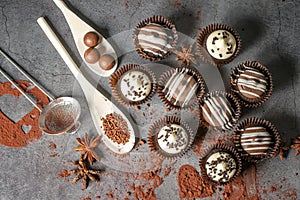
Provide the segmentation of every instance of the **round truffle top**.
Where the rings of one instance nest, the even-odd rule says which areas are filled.
[[[240,140],[242,148],[250,155],[265,155],[269,149],[271,149],[272,143],[273,145],[273,140],[272,136],[264,127],[258,126],[254,126],[246,128],[245,128],[241,134],[241,136]]]
[[[202,115],[204,120],[210,125],[216,127],[220,127],[224,130],[231,129],[233,125],[232,123],[235,115],[235,112],[232,107],[231,104],[225,96],[221,95],[220,96],[216,96],[206,97],[203,104],[202,109]]]
[[[226,152],[217,152],[212,154],[211,154],[206,161],[205,165],[206,171],[207,174],[210,179],[216,182],[220,182],[225,183],[229,181],[233,178],[237,171],[237,165],[236,161],[232,155]]]
[[[130,101],[134,101],[134,102],[143,100],[144,99],[148,96],[151,91],[151,81],[147,74],[146,74],[142,71],[130,70],[123,75],[120,81],[120,91],[123,95],[126,98]]]
[[[194,77],[188,73],[190,71],[187,69],[185,69],[181,71],[176,70],[169,79],[166,84],[163,90],[161,91],[165,93],[165,95],[166,99],[174,105],[183,107],[189,104],[192,99],[195,98],[197,92],[198,86],[198,84]]]
[[[169,48],[171,48],[171,47],[168,43],[168,36],[163,26],[160,25],[155,23],[150,23],[141,28],[139,32],[137,37],[138,39],[138,43],[143,50],[144,52],[149,53],[155,56],[162,57],[167,53]]]
[[[262,95],[266,93],[267,89],[267,85],[268,83],[265,75],[257,70],[257,69],[244,65],[244,69],[242,70],[241,68],[237,81],[237,86],[240,93],[242,95],[247,98],[251,99],[260,98]]]
[[[235,53],[237,44],[236,45],[236,40],[233,34],[226,30],[216,30],[209,34],[206,41],[206,46],[208,51],[211,56],[217,59],[219,59],[221,60],[230,58]]]
[[[158,143],[161,149],[166,152],[171,154],[175,154],[180,152],[185,149],[188,145],[188,134],[182,126],[175,124],[171,124],[163,127],[162,128],[158,134]]]

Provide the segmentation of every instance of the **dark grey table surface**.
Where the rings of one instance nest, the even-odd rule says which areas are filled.
[[[299,120],[300,72],[299,64],[300,34],[299,15],[300,1],[284,0],[263,0],[197,1],[189,0],[147,1],[143,0],[119,1],[74,0],[66,2],[73,10],[91,24],[101,33],[112,41],[114,46],[122,56],[119,57],[120,66],[127,63],[149,64],[134,52],[131,38],[132,30],[140,21],[153,15],[162,15],[172,20],[180,34],[191,43],[195,43],[195,39],[199,33],[199,29],[213,23],[219,23],[226,24],[232,27],[240,34],[242,41],[242,50],[239,56],[232,62],[218,69],[200,61],[197,67],[200,71],[205,68],[210,73],[215,73],[214,78],[204,75],[211,91],[218,89],[224,89],[228,91],[230,69],[237,64],[247,60],[256,60],[267,66],[272,73],[275,87],[271,99],[257,109],[249,109],[244,112],[242,118],[253,116],[261,117],[271,121],[279,130],[283,139],[290,143],[290,139],[300,134]],[[40,16],[46,16],[62,39],[77,64],[81,66],[92,82],[99,82],[109,94],[108,78],[98,78],[90,71],[86,69],[78,53],[69,28],[61,12],[52,1],[41,0],[11,1],[0,0],[0,48],[4,50],[40,83],[55,96],[72,96],[78,99],[81,103],[83,111],[80,118],[82,124],[81,128],[75,135],[55,136],[44,135],[39,139],[22,148],[13,148],[0,145],[0,199],[23,199],[83,199],[89,197],[94,200],[98,195],[103,199],[108,199],[107,193],[113,194],[113,199],[123,199],[127,196],[126,192],[130,190],[130,184],[135,182],[128,177],[131,170],[138,173],[142,171],[135,163],[131,163],[124,168],[122,158],[116,158],[111,154],[106,154],[104,146],[98,150],[102,161],[96,166],[105,169],[107,176],[102,176],[99,184],[91,183],[87,190],[81,191],[81,184],[73,185],[69,176],[68,181],[57,177],[58,173],[73,166],[66,161],[78,159],[78,154],[71,149],[77,145],[75,138],[80,137],[87,131],[91,136],[97,134],[93,124],[82,92],[77,82],[61,58],[46,37],[36,22]],[[257,191],[260,199],[300,199],[300,179],[297,175],[300,171],[300,156],[295,157],[292,149],[286,158],[282,161],[277,157],[258,164],[256,173]],[[179,188],[177,182],[177,176],[178,168],[184,164],[190,164],[198,170],[198,157],[191,151],[182,158],[172,164],[172,170],[169,176],[163,178],[163,183],[155,189],[156,199],[179,199]],[[2,56],[0,64],[15,80],[26,79],[13,68]],[[148,110],[164,110],[163,105],[156,96]],[[146,118],[137,120],[141,132],[145,131],[151,124],[146,121],[154,118]],[[25,100],[19,103],[24,105],[24,110],[9,110],[10,115],[26,112],[31,105]],[[147,157],[147,147],[143,147],[142,156]],[[48,148],[52,141],[57,145],[56,149]],[[219,199],[218,194],[207,199]],[[6,82],[5,78],[0,75],[0,82]],[[134,117],[135,109],[128,110]],[[141,111],[137,111],[137,116],[141,116]],[[128,199],[134,199],[134,195],[130,195]],[[0,97],[0,103],[6,100]],[[141,138],[146,136],[140,133]],[[168,163],[161,166],[167,167]],[[53,157],[54,152],[58,155]]]

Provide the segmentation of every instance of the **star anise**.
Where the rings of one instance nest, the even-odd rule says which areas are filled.
[[[80,145],[74,148],[75,151],[82,151],[83,158],[85,161],[86,157],[91,165],[92,165],[94,161],[95,160],[99,161],[100,160],[95,151],[94,150],[95,147],[99,144],[101,137],[99,136],[95,138],[94,136],[90,141],[86,132],[84,136],[84,141],[79,138],[76,138],[77,141]]]
[[[285,146],[285,142],[282,142],[282,143],[279,150],[279,156],[280,160],[283,160],[285,152],[289,150],[291,148],[289,146]]]
[[[100,170],[88,169],[86,161],[83,157],[85,156],[82,153],[79,160],[79,161],[76,162],[72,161],[73,165],[77,166],[75,167],[77,168],[73,170],[69,170],[69,174],[73,174],[77,176],[72,180],[72,183],[77,183],[80,179],[84,179],[82,181],[82,186],[83,184],[82,190],[86,189],[88,186],[89,179],[95,182],[98,182],[100,178],[99,177],[99,176],[102,172]]]
[[[182,52],[175,50],[174,51],[175,54],[177,55],[176,60],[177,61],[181,60],[181,64],[180,65],[186,64],[186,66],[189,66],[191,62],[195,64],[197,63],[196,58],[195,60],[194,55],[195,54],[191,53],[193,49],[193,45],[192,44],[187,48],[182,44],[181,46]]]
[[[298,138],[293,138],[292,141],[291,149],[292,148],[296,150],[295,152],[295,156],[296,156],[300,154],[300,136],[296,137]]]

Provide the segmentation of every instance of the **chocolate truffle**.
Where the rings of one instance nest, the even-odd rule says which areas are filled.
[[[242,148],[250,155],[261,155],[266,154],[267,151],[272,148],[273,143],[273,139],[271,135],[264,127],[258,126],[249,127],[245,128],[245,130],[241,132],[241,138],[240,140]]]
[[[271,75],[266,67],[255,61],[248,61],[241,64],[232,69],[231,76],[231,89],[234,95],[238,97],[246,107],[257,107],[268,99],[271,94],[272,90],[272,79]]]
[[[97,49],[93,48],[90,48],[86,50],[84,54],[84,57],[85,61],[91,64],[93,64],[97,62],[99,60],[100,56],[99,51]]]
[[[161,60],[170,54],[171,50],[176,44],[178,38],[175,27],[169,20],[161,16],[154,16],[144,20],[138,24],[134,31],[134,41],[138,54],[144,58],[151,61]]]
[[[227,59],[231,57],[235,51],[236,49],[236,40],[235,38],[229,31],[225,30],[216,30],[209,34],[206,40],[206,46],[208,51],[210,55],[217,59]]]
[[[233,156],[229,153],[220,151],[212,154],[208,157],[205,164],[206,172],[209,178],[216,182],[220,182],[224,183],[229,181],[236,174],[237,164]]]
[[[200,121],[207,127],[220,128],[223,130],[230,130],[236,122],[240,116],[240,106],[238,101],[231,95],[227,93],[221,92],[214,92],[212,93],[208,93],[200,103]]]
[[[150,55],[158,56],[159,57],[163,57],[164,53],[165,55],[171,47],[168,43],[168,36],[166,32],[162,26],[158,24],[152,23],[149,24],[141,28],[139,32],[137,37],[138,39],[138,43],[144,52],[145,52]]]
[[[236,32],[230,27],[225,25],[217,24],[212,24],[202,29],[198,37],[197,42],[197,46],[198,52],[200,56],[203,60],[208,61],[216,66],[221,66],[230,62],[239,54],[241,43],[240,38]]]
[[[109,70],[113,68],[116,62],[114,58],[110,55],[106,54],[101,56],[100,55],[99,61],[99,65],[102,69],[107,70]]]
[[[168,153],[172,154],[181,152],[181,151],[187,147],[188,143],[188,134],[184,129],[182,126],[175,124],[171,124],[163,127],[162,128],[159,132],[157,137],[159,146],[162,150]]]
[[[214,145],[207,153],[206,151],[205,155],[200,160],[200,168],[203,176],[205,180],[211,183],[221,185],[225,185],[229,183],[237,177],[241,173],[242,165],[242,161],[240,156],[234,147],[228,145],[224,143]]]
[[[197,99],[202,97],[204,93],[204,82],[200,74],[194,70],[190,68],[177,68],[166,72],[161,78],[159,84],[159,94],[163,101],[169,105],[175,108],[186,108],[191,106]]]
[[[276,128],[270,122],[260,118],[252,117],[253,118],[248,118],[239,123],[234,132],[234,143],[238,150],[242,156],[246,161],[255,163],[271,157],[275,157],[278,153],[280,147],[281,141],[280,135]]]
[[[194,139],[194,134],[188,125],[179,118],[174,116],[167,116],[157,121],[149,128],[148,136],[148,140],[149,148],[160,156],[166,158],[172,159],[177,157],[181,157],[190,147]]]
[[[130,101],[139,101],[143,100],[148,96],[151,91],[151,81],[147,74],[141,71],[131,70],[127,72],[121,77],[120,84],[120,91],[125,98],[126,98]]]
[[[113,94],[117,101],[125,105],[130,106],[135,106],[143,103],[150,99],[154,94],[156,90],[156,80],[155,76],[151,70],[143,66],[132,64],[127,64],[118,69],[115,73],[113,73],[110,79],[110,84]]]
[[[100,38],[98,34],[95,32],[89,32],[84,35],[84,39],[83,40],[85,45],[89,47],[93,47],[97,46],[100,42]]]

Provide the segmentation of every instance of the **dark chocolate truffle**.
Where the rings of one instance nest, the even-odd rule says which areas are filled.
[[[105,70],[109,70],[113,68],[115,64],[116,63],[114,58],[110,55],[107,54],[100,56],[99,62],[99,66],[103,69]]]
[[[201,99],[204,93],[204,82],[201,76],[197,71],[190,68],[175,68],[177,69],[172,69],[163,74],[160,79],[159,84],[159,95],[164,102],[168,104],[168,105],[177,109],[182,108],[187,108],[193,106],[197,99]]]
[[[240,140],[242,148],[250,155],[261,155],[266,154],[267,151],[272,148],[273,144],[273,140],[272,136],[264,127],[260,126],[252,126],[246,128],[241,132],[241,136]]]
[[[93,48],[90,48],[86,50],[84,54],[84,57],[85,61],[91,64],[93,64],[97,62],[99,60],[100,56],[99,51],[97,49]]]
[[[238,101],[235,97],[230,94],[224,92],[218,91],[210,93],[209,93],[201,100],[200,105],[200,119],[201,123],[207,127],[220,128],[223,130],[231,130],[234,125],[239,118],[240,116],[240,105]]]
[[[100,43],[100,39],[101,39],[97,33],[95,32],[89,32],[85,34],[84,39],[84,44],[89,47],[94,47],[98,45]]]
[[[266,67],[259,63],[255,61],[248,61],[243,63],[242,63],[232,69],[231,74],[231,90],[234,95],[240,99],[244,106],[249,107],[256,107],[260,105],[266,101],[270,96],[272,92],[273,85],[272,84],[272,79],[271,75]]]

